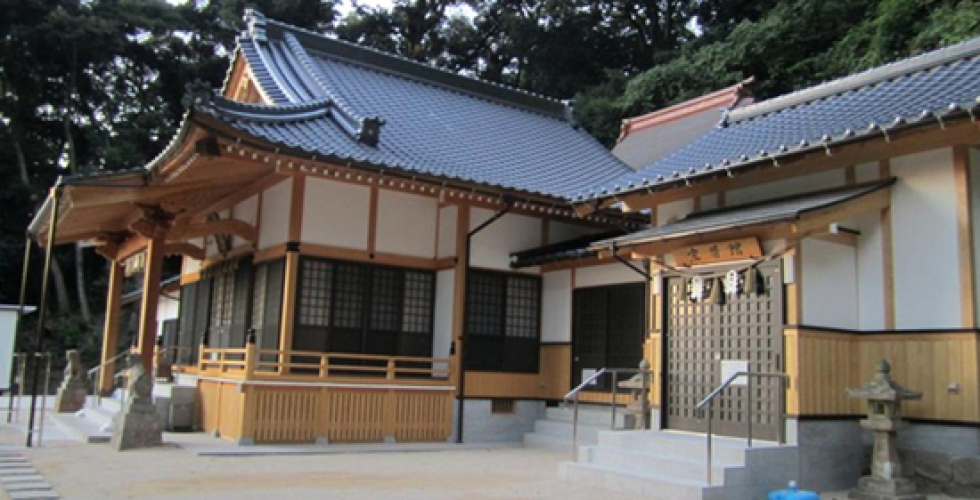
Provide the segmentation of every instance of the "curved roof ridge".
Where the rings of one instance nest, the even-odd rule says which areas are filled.
[[[723,125],[732,124],[780,111],[785,109],[872,85],[892,79],[909,75],[954,62],[980,55],[980,37],[918,55],[902,59],[860,72],[829,81],[730,111]]]
[[[460,74],[401,56],[358,44],[326,36],[310,30],[267,18],[259,12],[249,8],[245,16],[249,27],[248,32],[256,39],[265,39],[270,35],[270,31],[280,31],[284,40],[287,32],[315,43],[312,49],[343,60],[426,82],[431,84],[444,86],[499,100],[515,106],[526,108],[560,119],[567,121],[570,115],[567,102],[556,98],[479,78]]]

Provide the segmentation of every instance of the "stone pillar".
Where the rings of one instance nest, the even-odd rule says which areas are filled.
[[[118,261],[110,260],[110,270],[103,337],[101,360],[99,374],[98,390],[101,395],[106,396],[110,395],[114,388],[115,361],[109,361],[115,356],[118,349],[119,324],[121,309],[121,303],[124,275],[124,268]]]
[[[74,413],[84,408],[87,396],[87,391],[83,370],[79,353],[77,350],[68,350],[66,354],[67,364],[64,373],[64,379],[57,391],[54,407],[55,413]]]
[[[157,315],[164,250],[165,238],[158,234],[149,240],[146,250],[146,259],[141,310],[138,331],[138,350],[144,369],[147,373],[152,373],[153,367],[157,328]]]

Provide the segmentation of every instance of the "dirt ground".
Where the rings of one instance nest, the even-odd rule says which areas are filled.
[[[42,447],[22,450],[24,454],[62,497],[69,499],[222,499],[369,499],[373,500],[454,499],[490,500],[503,499],[624,500],[628,498],[604,490],[565,484],[558,477],[556,464],[569,458],[564,454],[519,448],[480,450],[330,454],[301,454],[242,456],[199,456],[203,435],[167,434],[167,446],[157,449],[115,452],[106,444],[86,444],[58,438],[56,430],[51,429]],[[23,445],[23,435],[16,428],[0,426],[0,445]]]

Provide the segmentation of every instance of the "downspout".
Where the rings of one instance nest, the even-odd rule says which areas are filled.
[[[463,293],[463,302],[460,308],[463,324],[460,340],[459,359],[459,395],[457,411],[457,444],[463,444],[463,433],[465,385],[465,369],[467,341],[467,328],[466,321],[467,313],[468,293]],[[467,233],[463,266],[462,265],[464,275],[462,281],[464,291],[468,291],[468,275],[470,266],[471,250],[471,241],[474,236],[509,212],[513,207],[513,197],[504,194],[503,199],[506,207],[499,211],[486,221]]]
[[[26,447],[32,447],[38,387],[40,372],[40,361],[36,358],[43,345],[43,340],[46,317],[49,280],[58,217],[60,196],[64,187],[60,177],[51,190],[50,198],[52,202],[46,246],[42,279],[42,287],[38,313],[38,320],[36,330],[35,341],[31,359],[34,363],[29,420],[26,441]]]

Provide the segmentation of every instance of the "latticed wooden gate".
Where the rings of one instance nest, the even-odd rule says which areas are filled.
[[[724,361],[730,369],[745,361],[752,372],[783,372],[783,289],[778,261],[759,266],[765,293],[741,293],[725,296],[723,305],[707,300],[693,301],[685,291],[683,277],[668,278],[666,298],[666,426],[673,429],[704,432],[707,426],[706,416],[695,412],[696,404],[722,382],[722,367]],[[779,381],[775,379],[753,379],[753,435],[763,439],[775,439],[777,435],[778,405],[782,404]],[[733,436],[745,436],[747,432],[747,387],[732,385],[714,403],[714,433]]]

